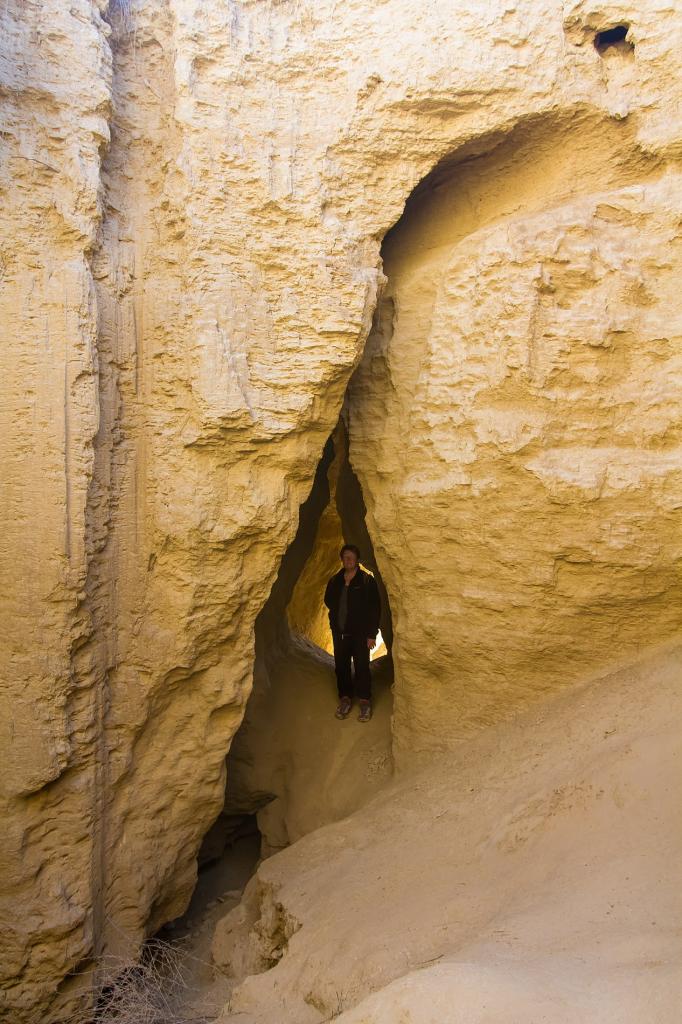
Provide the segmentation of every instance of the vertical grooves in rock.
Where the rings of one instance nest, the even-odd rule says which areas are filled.
[[[112,343],[111,309],[107,309],[104,280],[111,255],[111,239],[108,225],[109,191],[107,184],[108,165],[114,140],[116,49],[112,44],[112,12],[116,6],[112,1],[102,12],[100,31],[109,38],[102,41],[110,60],[108,124],[109,136],[99,146],[98,225],[95,239],[85,254],[90,277],[88,303],[93,322],[93,357],[98,415],[96,432],[92,438],[92,470],[87,490],[84,517],[85,580],[79,594],[77,617],[81,625],[80,636],[72,646],[71,659],[75,694],[69,714],[81,736],[77,757],[85,774],[89,775],[90,810],[87,815],[91,848],[90,865],[90,902],[85,926],[86,948],[76,971],[62,981],[55,1011],[61,1014],[60,1003],[93,998],[100,980],[105,910],[103,899],[106,869],[108,806],[108,741],[106,719],[109,702],[109,674],[115,649],[114,595],[117,584],[110,544],[113,510],[117,494],[114,454],[119,433],[116,353]],[[68,421],[68,395],[65,395],[65,425]],[[69,481],[67,464],[67,521],[69,504]]]
[[[110,769],[110,739],[117,734],[110,720],[112,676],[118,663],[119,594],[121,568],[117,535],[130,427],[130,413],[122,388],[122,376],[137,375],[136,359],[127,357],[125,332],[120,324],[129,303],[134,271],[127,261],[126,247],[119,242],[130,234],[124,227],[135,214],[131,199],[126,193],[127,178],[121,175],[127,134],[121,120],[126,90],[124,56],[126,36],[134,29],[131,12],[127,6],[112,0],[105,15],[109,26],[112,61],[112,112],[110,122],[111,138],[101,163],[100,199],[103,211],[97,243],[90,257],[97,313],[99,408],[99,427],[94,443],[95,465],[88,497],[86,543],[89,556],[88,573],[82,610],[91,623],[88,644],[78,653],[82,676],[88,678],[93,694],[93,728],[92,917],[93,995],[108,979],[102,958],[109,950],[108,888],[110,881],[112,779]],[[134,953],[136,936],[132,936],[130,953]]]
[[[9,734],[0,751],[8,760],[0,772],[7,802],[1,813],[10,823],[1,874],[4,898],[11,897],[11,956],[2,955],[0,1011],[14,1022],[63,1020],[88,982],[81,972],[91,959],[99,875],[97,830],[102,808],[98,775],[102,738],[100,660],[93,638],[96,624],[90,598],[97,531],[98,342],[94,277],[101,212],[101,155],[107,136],[111,97],[110,56],[102,14],[105,3],[76,1],[70,5],[5,3],[1,13],[0,56],[3,163],[2,197],[3,227],[10,230],[2,252],[11,251],[6,351],[16,376],[1,404],[11,415],[1,431],[10,505],[2,511],[9,554],[2,633],[9,653],[9,686],[0,687],[1,721],[9,723]],[[22,215],[17,230],[12,228],[15,204]]]

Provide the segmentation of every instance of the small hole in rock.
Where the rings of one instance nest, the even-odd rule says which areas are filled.
[[[628,51],[634,51],[634,44],[628,41],[626,37],[630,26],[626,24],[622,24],[595,34],[594,46],[601,55],[608,49],[618,49]]]

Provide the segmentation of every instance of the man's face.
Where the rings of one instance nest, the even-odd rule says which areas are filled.
[[[343,552],[342,561],[344,570],[351,571],[357,567],[358,563],[358,559],[354,552],[347,550]]]

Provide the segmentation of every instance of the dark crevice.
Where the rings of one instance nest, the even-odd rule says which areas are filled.
[[[341,464],[336,495],[336,503],[343,530],[343,543],[355,543],[361,548],[363,565],[371,570],[375,577],[380,591],[382,612],[380,623],[380,630],[389,653],[392,646],[392,628],[389,597],[376,560],[373,544],[367,527],[366,516],[367,511],[361,486],[347,455]],[[342,420],[339,428],[343,435],[343,443],[348,453],[348,439],[346,425]]]
[[[217,902],[222,903],[227,894],[235,902],[257,866],[260,854],[260,834],[255,814],[236,814],[223,811],[204,838],[198,857],[198,880],[185,914],[161,928],[154,938],[161,940],[175,940],[192,932],[207,910]]]
[[[627,24],[621,24],[597,33],[594,40],[595,47],[601,55],[609,49],[621,49],[625,51],[630,52],[634,50],[634,44],[630,42],[626,39],[630,26]]]
[[[279,571],[266,604],[259,614],[255,624],[256,642],[256,663],[267,656],[271,657],[275,650],[284,651],[289,645],[289,633],[286,612],[295,584],[312,552],[315,544],[317,526],[323,512],[330,500],[328,473],[335,455],[334,436],[330,436],[325,444],[309,496],[300,508],[298,529],[294,539],[283,556]]]

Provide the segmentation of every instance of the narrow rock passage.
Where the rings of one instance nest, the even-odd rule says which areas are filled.
[[[240,950],[266,936],[265,974],[243,982],[234,1013],[249,1005],[261,1024],[320,1024],[343,1009],[362,1022],[443,1024],[455,1006],[467,1024],[476,1021],[446,956],[476,964],[471,995],[495,988],[500,1013],[483,1006],[480,1016],[566,1024],[566,1014],[515,1000],[496,967],[511,951],[513,981],[531,995],[546,975],[578,1024],[679,1024],[679,792],[679,663],[608,684],[602,680],[682,636],[682,315],[682,152],[680,26],[673,4],[490,0],[482,4],[408,1],[3,0],[0,11],[2,401],[0,781],[0,1023],[80,1024],[120,975],[135,975],[144,940],[185,912],[196,883],[197,851],[225,801],[225,760],[250,697],[257,642],[256,689],[230,762],[227,810],[258,815],[265,853],[289,845],[258,868]],[[392,602],[393,636],[382,626],[392,661],[377,661],[377,713],[370,726],[337,722],[320,589],[342,536],[368,549],[334,441],[290,551],[320,453],[338,418],[345,396],[350,459],[366,502],[366,526]],[[617,688],[611,708],[585,715],[577,685]],[[422,768],[439,776],[403,799],[396,790]],[[549,704],[564,694],[567,708],[551,726]]]
[[[612,153],[584,159],[584,140],[602,130],[597,120],[576,119],[582,143],[566,147],[561,124],[528,125],[474,160],[441,166],[419,186],[381,248],[387,280],[363,358],[349,386],[345,411],[352,459],[367,505],[363,528],[376,537],[385,579],[395,598],[396,709],[387,746],[402,771],[362,809],[329,826],[311,797],[317,779],[292,766],[289,746],[263,771],[281,739],[287,699],[265,728],[277,688],[298,685],[282,681],[295,659],[311,657],[304,643],[287,634],[284,660],[272,650],[263,618],[262,678],[252,700],[254,736],[248,721],[234,746],[235,766],[259,764],[259,793],[276,784],[278,797],[258,815],[275,850],[305,837],[260,867],[238,908],[219,923],[212,949],[217,962],[240,979],[222,1019],[242,1018],[246,1024],[320,1024],[348,1010],[354,1023],[392,1024],[399,1018],[440,1024],[461,998],[462,1022],[495,1018],[546,1019],[562,1024],[607,1018],[621,1001],[637,1020],[659,981],[647,966],[658,959],[660,938],[631,925],[636,908],[629,882],[641,870],[633,819],[649,820],[662,766],[639,736],[638,690],[627,673],[613,672],[588,689],[593,713],[585,715],[587,694],[562,701],[553,692],[574,688],[580,673],[613,659],[614,598],[618,598],[618,638],[663,638],[677,614],[662,587],[660,616],[643,617],[640,530],[643,488],[627,467],[609,485],[622,501],[596,506],[591,473],[611,445],[634,446],[630,433],[614,429],[610,410],[639,384],[628,360],[642,318],[637,259],[651,261],[650,244],[632,236],[644,202],[633,205],[631,182],[645,188],[653,224],[670,199],[626,132],[600,133]],[[299,629],[321,644],[324,622],[307,620],[308,596],[328,570],[321,546],[299,577],[291,607]],[[302,745],[319,743],[325,809],[346,768],[333,738],[305,734]],[[669,734],[665,712],[651,703],[649,727],[673,762],[678,741]],[[637,670],[661,694],[676,673],[665,659]],[[661,915],[669,897],[651,883],[656,867],[638,880]],[[590,414],[591,434],[565,416],[577,394]],[[586,301],[596,293],[619,310],[622,320],[607,322]],[[667,513],[645,507],[655,534],[667,539]],[[618,979],[630,961],[640,975],[631,993]],[[587,994],[577,1010],[566,1002],[575,981]],[[584,835],[599,853],[598,863],[585,864]],[[671,833],[667,820],[656,839],[672,848]],[[641,345],[641,365],[648,365],[653,339]],[[616,916],[622,949],[609,942]],[[626,742],[602,746],[622,728]],[[632,782],[646,778],[646,800]],[[621,792],[628,792],[629,814],[622,814]],[[616,848],[624,857],[620,875],[615,871]],[[629,543],[610,542],[620,529]],[[606,993],[593,983],[603,974]]]
[[[333,659],[328,650],[330,637],[323,595],[327,578],[338,569],[338,550],[344,539],[360,545],[365,567],[376,574],[382,593],[382,637],[391,640],[390,610],[364,520],[365,510],[359,485],[349,464],[345,426],[341,421],[324,449],[310,496],[301,509],[298,534],[285,556],[273,591],[256,624],[256,656],[253,689],[244,720],[228,754],[225,808],[205,837],[199,856],[198,882],[187,912],[157,936],[172,945],[171,961],[183,980],[174,999],[178,1019],[212,1020],[227,1001],[234,981],[211,961],[210,945],[217,922],[240,902],[241,896],[259,861],[327,823],[342,819],[366,802],[392,774],[390,738],[392,663],[388,652],[372,661],[374,715],[369,723],[360,724],[354,715],[342,723],[334,717],[336,687]]]
[[[389,602],[376,566],[372,544],[365,523],[365,509],[359,485],[349,463],[345,424],[341,420],[325,448],[310,496],[301,509],[298,533],[283,561],[273,591],[256,624],[256,654],[253,689],[244,720],[228,755],[226,800],[223,816],[256,814],[262,838],[261,854],[268,856],[316,828],[347,815],[363,804],[392,773],[390,737],[392,662],[388,653],[372,662],[374,714],[370,723],[360,725],[354,712],[346,722],[335,720],[336,686],[327,614],[322,600],[327,579],[339,568],[339,546],[345,541],[360,545],[363,563],[377,578],[382,594],[382,636],[390,645],[391,629]]]

